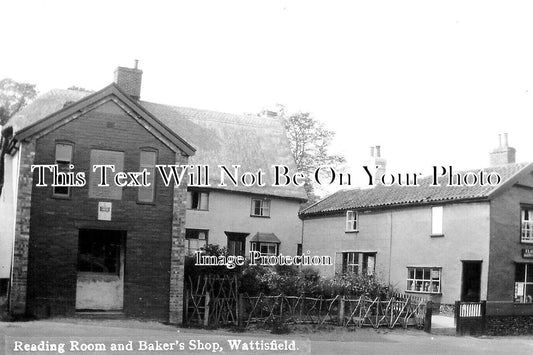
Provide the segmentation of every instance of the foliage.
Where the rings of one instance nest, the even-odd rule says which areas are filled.
[[[336,169],[342,169],[345,159],[342,155],[329,153],[329,149],[336,133],[327,129],[324,124],[316,119],[308,112],[301,112],[290,114],[286,114],[281,110],[283,114],[282,118],[296,164],[298,171],[302,172],[306,175],[305,188],[311,202],[315,202],[318,198],[315,194],[318,186],[314,181],[313,177],[317,168],[323,166],[329,166]]]
[[[351,274],[339,275],[333,278],[321,280],[318,292],[325,297],[333,297],[337,295],[343,295],[353,297],[367,296],[371,298],[388,296],[387,295],[389,291],[389,287],[383,285],[377,277],[364,274],[361,275],[352,273]]]
[[[0,125],[4,125],[10,117],[14,115],[35,98],[37,94],[37,91],[34,84],[23,83],[19,83],[11,79],[8,78],[0,80]]]

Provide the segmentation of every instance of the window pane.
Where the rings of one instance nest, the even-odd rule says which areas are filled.
[[[432,207],[432,234],[437,235],[442,234],[443,214],[443,209],[442,205],[437,207]]]
[[[56,148],[55,157],[56,162],[69,163],[72,161],[72,145],[68,144],[56,144]]]
[[[423,277],[423,269],[415,269],[415,273],[416,279],[422,279]]]
[[[208,202],[209,194],[207,193],[201,193],[200,198],[200,204],[199,208],[203,210],[207,210],[208,208]]]
[[[141,168],[148,167],[152,167],[156,165],[156,152],[152,151],[141,151],[140,158],[140,164]]]
[[[525,264],[516,264],[515,275],[515,281],[517,282],[521,282],[525,281]]]
[[[198,209],[199,205],[200,194],[196,191],[192,191],[194,192],[191,192],[191,208],[194,209]]]

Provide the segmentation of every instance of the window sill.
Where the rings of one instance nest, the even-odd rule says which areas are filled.
[[[256,215],[250,214],[250,217],[263,218],[270,218],[270,216],[266,216]]]
[[[154,201],[150,202],[137,201],[136,203],[140,205],[149,205],[154,206],[157,204]]]
[[[347,234],[357,233],[360,231],[356,230],[345,230],[346,235]]]
[[[433,295],[442,295],[442,292],[435,292],[421,291],[406,290],[403,292],[407,293],[414,294]]]
[[[51,196],[53,199],[66,200],[71,200],[71,196],[69,194],[68,196],[62,195],[58,195],[54,194]]]
[[[206,212],[210,210],[208,209],[201,209],[187,208],[188,211],[197,211]]]
[[[433,238],[438,238],[443,237],[446,235],[442,234],[430,234],[430,237]]]
[[[526,240],[521,240],[521,244],[533,244],[533,240],[530,241]]]

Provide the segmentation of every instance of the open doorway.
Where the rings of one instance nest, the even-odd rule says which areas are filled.
[[[79,229],[77,276],[76,310],[81,311],[87,310],[94,311],[118,311],[123,309],[124,267],[126,236],[126,231],[114,230],[86,229]]]
[[[462,284],[461,301],[468,302],[480,302],[481,280],[482,261],[463,261],[462,276]]]

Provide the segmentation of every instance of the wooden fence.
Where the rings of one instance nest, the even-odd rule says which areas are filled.
[[[456,334],[460,335],[469,334],[481,334],[485,333],[486,321],[486,301],[476,302],[464,302],[456,301],[455,306],[455,314]]]
[[[387,327],[392,328],[398,326],[406,327],[410,325],[415,325],[421,328],[424,327],[428,309],[431,313],[431,308],[424,299],[401,294],[397,294],[386,300],[362,296],[358,298],[350,298],[342,296],[331,298],[281,295],[275,296],[268,296],[261,294],[257,296],[251,296],[243,295],[243,325],[248,326],[253,323],[265,325],[271,322],[278,321],[287,324],[315,324],[319,325],[330,324],[348,327]]]

